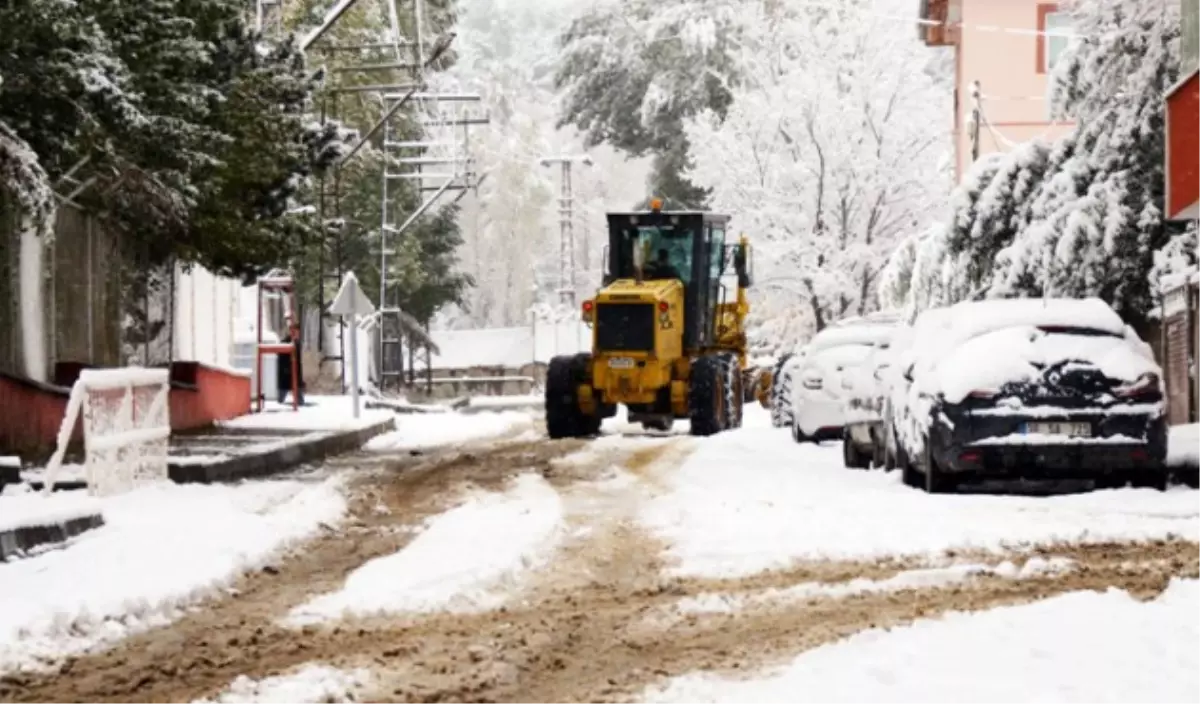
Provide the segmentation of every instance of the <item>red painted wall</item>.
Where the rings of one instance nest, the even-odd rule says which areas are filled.
[[[37,383],[23,378],[0,373],[0,454],[14,453],[30,459],[46,457],[53,451],[69,397],[70,387]],[[215,421],[231,419],[250,412],[250,377],[194,363],[182,362],[171,366],[172,387],[169,394],[170,422],[173,431],[197,429],[210,425]],[[62,379],[78,377],[78,368],[63,368]],[[73,441],[82,441],[82,425],[77,423],[72,436]]]
[[[36,455],[48,454],[53,451],[69,397],[69,389],[35,382],[23,378],[0,373],[0,454],[13,453],[23,455]],[[82,440],[81,424],[76,424],[73,440]]]
[[[1167,133],[1167,194],[1166,213],[1168,218],[1177,218],[1188,208],[1200,203],[1200,119],[1200,72],[1193,72],[1191,76],[1180,83],[1166,99]]]

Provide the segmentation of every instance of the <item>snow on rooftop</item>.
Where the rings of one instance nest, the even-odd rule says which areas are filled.
[[[547,363],[555,355],[572,354],[591,349],[592,330],[580,320],[560,323],[540,323],[535,327],[520,327],[465,330],[440,330],[429,333],[441,351],[434,355],[432,363],[434,369],[464,369],[477,366],[516,368],[535,362]]]

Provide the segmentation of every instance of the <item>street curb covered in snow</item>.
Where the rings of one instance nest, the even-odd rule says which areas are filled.
[[[394,418],[389,418],[358,429],[308,433],[293,439],[285,440],[265,451],[233,456],[210,463],[169,464],[170,479],[177,483],[202,483],[225,482],[271,475],[289,470],[302,464],[318,461],[330,456],[359,449],[371,438],[396,429]]]
[[[12,557],[23,555],[35,548],[64,542],[89,530],[102,526],[104,522],[102,514],[97,513],[80,517],[46,524],[24,526],[0,531],[0,562],[6,562]]]

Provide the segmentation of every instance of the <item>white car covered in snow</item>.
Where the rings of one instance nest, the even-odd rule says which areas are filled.
[[[842,439],[846,420],[846,404],[854,379],[877,345],[890,337],[893,326],[889,323],[878,324],[864,321],[848,325],[832,326],[818,333],[802,351],[793,358],[785,373],[789,375],[791,424],[793,436],[797,442]]]
[[[906,483],[934,492],[949,490],[963,480],[1027,478],[1083,478],[1106,484],[1134,483],[1165,486],[1166,429],[1159,369],[1148,346],[1100,299],[1022,299],[963,302],[948,308],[928,311],[897,336],[889,376],[889,395],[886,413],[893,459],[903,469]]]
[[[843,385],[847,390],[845,405],[845,428],[843,442],[843,459],[845,467],[856,468],[885,467],[885,438],[883,411],[887,394],[885,375],[891,364],[890,336],[875,342],[856,371],[844,375]]]

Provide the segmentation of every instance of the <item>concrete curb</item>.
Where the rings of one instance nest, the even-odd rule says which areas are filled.
[[[222,461],[203,465],[189,464],[169,464],[169,475],[171,480],[177,483],[203,483],[226,482],[278,474],[303,464],[318,461],[332,455],[348,452],[358,449],[373,437],[395,429],[394,419],[389,419],[354,431],[330,431],[305,440],[299,440],[265,452],[235,456]]]
[[[99,513],[53,524],[22,527],[0,532],[0,562],[8,561],[12,557],[23,555],[35,547],[63,542],[94,528],[102,526],[105,522]]]

